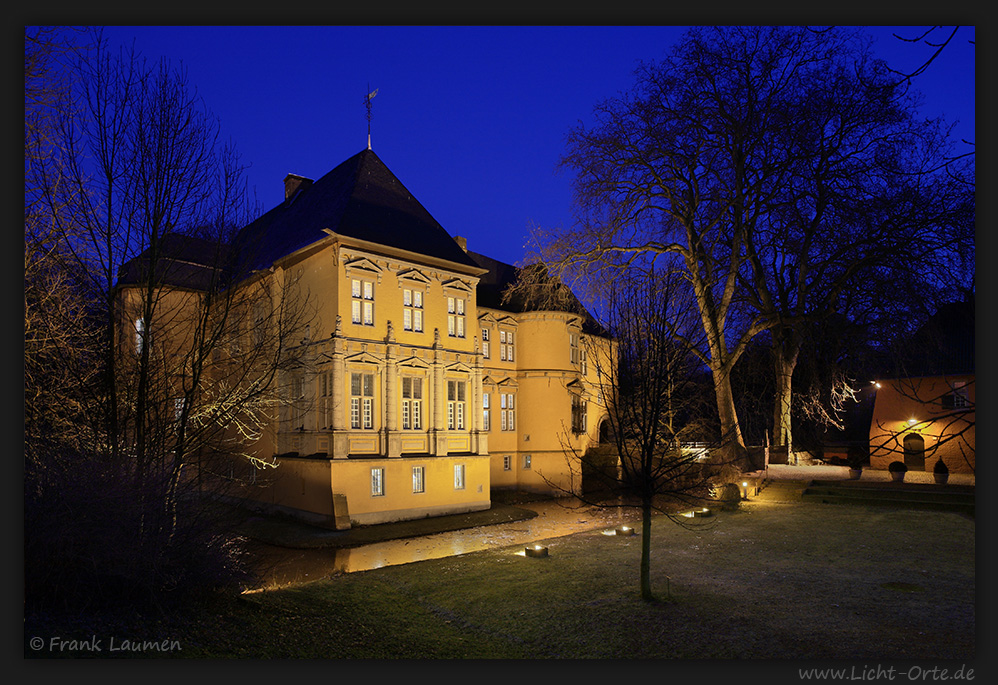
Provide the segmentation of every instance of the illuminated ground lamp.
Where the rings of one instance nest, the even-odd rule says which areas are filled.
[[[913,426],[917,424],[918,420],[914,418],[910,418],[907,422],[909,426]]]
[[[748,497],[748,487],[749,485],[747,481],[743,481],[741,485],[742,485],[742,499],[747,501]]]
[[[548,557],[548,548],[540,545],[532,545],[525,548],[525,553],[527,557],[535,557],[533,558]]]
[[[614,531],[616,535],[621,536],[631,536],[635,534],[635,529],[628,526],[622,526],[617,527]]]
[[[713,511],[705,507],[698,510],[695,510],[691,512],[693,518],[698,518],[709,517],[713,515]]]

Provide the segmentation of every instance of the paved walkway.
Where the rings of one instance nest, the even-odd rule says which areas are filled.
[[[842,480],[848,478],[848,467],[825,465],[796,466],[771,464],[767,472],[763,472],[768,479],[775,480]],[[871,469],[863,469],[860,480],[877,482],[890,481],[892,477],[888,471]],[[934,483],[934,476],[932,472],[918,471],[908,471],[905,476],[904,482],[915,483]],[[951,473],[948,482],[954,485],[975,485],[975,474]]]

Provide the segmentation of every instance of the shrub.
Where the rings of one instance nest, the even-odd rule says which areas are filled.
[[[248,579],[241,540],[227,532],[227,522],[192,491],[185,494],[177,506],[177,526],[167,529],[156,484],[140,486],[130,474],[108,467],[104,459],[87,455],[71,455],[64,469],[53,465],[41,478],[31,472],[25,482],[25,559],[25,613],[57,609],[72,611],[120,606],[166,606],[193,600],[220,589],[237,587]]]
[[[722,508],[730,510],[738,507],[741,500],[741,489],[734,483],[729,482],[719,486],[715,486],[714,491],[715,498],[722,504]]]
[[[938,459],[933,468],[933,472],[937,474],[948,474],[949,470],[943,459]]]
[[[909,469],[903,462],[899,461],[894,461],[889,464],[888,468],[889,472],[905,472]]]

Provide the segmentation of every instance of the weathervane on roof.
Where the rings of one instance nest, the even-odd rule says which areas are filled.
[[[372,109],[371,100],[379,93],[377,88],[373,91],[369,92],[365,99],[366,111],[366,116],[368,124],[368,149],[371,150],[371,127]]]

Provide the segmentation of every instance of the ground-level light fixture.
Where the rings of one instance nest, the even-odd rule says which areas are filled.
[[[682,514],[684,517],[691,518],[701,518],[713,516],[713,512],[709,508],[703,507],[702,508],[691,510]]]
[[[623,525],[618,527],[614,530],[614,534],[620,536],[631,536],[635,534],[635,529],[628,526]]]
[[[528,557],[539,558],[548,556],[548,548],[538,544],[530,545],[525,548],[525,555]]]
[[[907,422],[909,426],[913,426],[917,424],[918,420],[914,418],[909,418]]]

